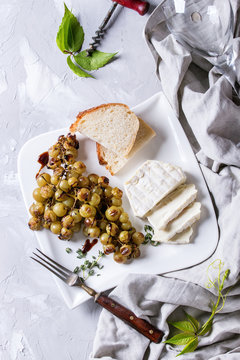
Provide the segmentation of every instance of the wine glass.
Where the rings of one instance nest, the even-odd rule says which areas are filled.
[[[238,83],[235,68],[235,55],[233,49],[234,20],[232,8],[229,0],[165,0],[161,6],[165,16],[165,20],[168,30],[173,34],[177,41],[181,44],[188,50],[199,55],[207,60],[216,67],[217,71],[226,77],[238,95],[240,95],[240,87]]]

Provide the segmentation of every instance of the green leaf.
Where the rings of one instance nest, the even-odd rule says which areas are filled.
[[[200,327],[200,325],[197,319],[196,319],[189,314],[185,311],[184,312],[190,322],[194,328],[195,331],[198,331]]]
[[[193,352],[194,352],[198,345],[198,339],[197,337],[195,338],[190,341],[189,342],[185,347],[177,356],[179,356],[186,353]]]
[[[170,324],[176,328],[185,332],[191,333],[194,334],[195,329],[193,325],[188,321],[180,321],[176,322],[170,322]]]
[[[74,56],[75,62],[79,65],[84,69],[89,71],[94,70],[96,70],[102,67],[108,63],[117,53],[106,53],[96,50],[89,56],[87,56],[87,54],[86,50]]]
[[[71,57],[71,56],[70,54],[67,58],[67,63],[69,67],[74,73],[80,77],[92,77],[92,78],[94,77],[90,74],[89,74],[82,70],[82,69],[72,62]]]
[[[67,7],[64,3],[65,8],[65,12],[60,26],[57,34],[56,41],[57,45],[62,52],[75,52],[80,51],[84,38],[84,32],[77,19]]]
[[[210,330],[211,332],[213,322],[212,320],[208,322],[206,326],[204,326],[201,328],[199,333],[197,334],[200,336],[206,335]]]
[[[164,343],[172,344],[177,345],[184,345],[186,344],[194,338],[195,338],[195,335],[187,333],[180,333],[165,341]]]

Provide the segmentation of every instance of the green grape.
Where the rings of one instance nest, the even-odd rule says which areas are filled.
[[[110,186],[106,186],[104,190],[104,196],[108,198],[112,197],[112,187]]]
[[[98,180],[99,176],[95,174],[89,174],[88,177],[89,181],[93,184],[97,185],[98,184]]]
[[[49,182],[50,184],[51,176],[47,173],[43,173],[37,177],[37,183],[39,187],[41,187],[47,185]]]
[[[97,227],[88,227],[88,236],[92,238],[99,237],[100,233],[100,229]]]
[[[73,231],[70,229],[63,227],[62,227],[59,237],[59,239],[64,240],[70,240],[73,234]]]
[[[41,219],[36,217],[31,217],[29,220],[28,225],[30,229],[34,231],[39,230],[40,230],[41,226]]]
[[[90,201],[89,200],[90,205],[94,206],[98,206],[101,200],[100,194],[99,196],[97,193],[93,193],[91,196]]]
[[[91,193],[90,195],[90,190],[86,188],[82,187],[84,188],[82,188],[78,191],[77,196],[78,200],[80,200],[82,202],[88,202],[90,199]]]
[[[73,205],[75,200],[73,200],[75,199],[71,197],[67,197],[64,201],[63,199],[63,204],[69,208],[70,209],[71,209]]]
[[[103,245],[103,250],[106,255],[108,255],[114,252],[115,252],[116,249],[114,244],[106,244],[108,245]]]
[[[132,250],[131,256],[132,258],[136,258],[140,257],[141,253],[139,247],[137,245],[133,245]]]
[[[120,215],[119,220],[121,223],[126,223],[129,219],[129,217],[127,213],[125,212],[124,212]]]
[[[118,231],[119,233],[119,229],[117,225],[117,224],[110,222],[112,223],[108,223],[106,227],[106,230],[107,234],[113,236],[117,235]]]
[[[122,255],[120,251],[118,251],[114,253],[113,257],[114,261],[116,261],[118,263],[125,263],[127,261],[127,257],[123,255]]]
[[[46,185],[40,188],[40,193],[43,198],[48,199],[54,196],[54,192],[52,188],[50,187],[52,186]]]
[[[112,237],[106,233],[102,233],[100,236],[100,242],[104,245],[110,244],[112,241]]]
[[[69,215],[64,216],[61,220],[61,223],[62,227],[69,229],[71,228],[75,225],[73,217]]]
[[[69,185],[67,180],[64,179],[60,181],[59,186],[60,189],[65,192],[68,192],[70,189],[71,188],[70,185]]]
[[[124,230],[130,230],[132,227],[132,225],[130,221],[126,221],[128,222],[125,222],[121,224],[121,228]]]
[[[92,193],[94,193],[95,195],[95,193],[99,195],[101,197],[103,193],[103,191],[101,187],[100,186],[96,186],[92,189]]]
[[[46,201],[46,200],[41,194],[41,188],[38,188],[34,189],[33,193],[33,197],[37,202],[42,203]]]
[[[101,230],[101,231],[105,232],[106,231],[106,227],[108,223],[107,221],[102,219],[102,220],[99,221],[99,226]]]
[[[109,181],[110,180],[106,177],[104,176],[102,176],[98,178],[98,183],[101,187],[105,188],[108,187]]]
[[[132,250],[132,249],[131,245],[123,245],[122,247],[121,245],[120,252],[123,256],[129,256],[131,254]]]
[[[113,196],[111,200],[112,204],[113,205],[118,207],[122,205],[122,199],[114,197]]]
[[[88,227],[93,227],[97,226],[97,220],[93,217],[87,217],[89,218],[85,218],[84,223],[85,226]]]
[[[67,210],[66,206],[62,203],[57,203],[53,206],[53,210],[55,214],[59,217],[63,217],[67,212]]]
[[[45,208],[45,206],[41,203],[35,203],[33,204],[32,204],[29,210],[31,215],[35,217],[39,217],[39,216],[43,215]]]
[[[55,158],[57,158],[60,153],[60,147],[56,144],[52,146],[51,146],[48,151],[50,157]]]
[[[51,158],[48,163],[47,166],[49,168],[54,170],[55,169],[59,167],[60,165],[61,167],[61,160],[57,158]]]
[[[95,208],[92,206],[87,204],[83,204],[80,209],[80,215],[85,218],[88,217],[95,217],[96,213],[96,208]]]
[[[88,178],[84,176],[80,176],[78,180],[79,187],[84,188],[89,186],[89,180]]]
[[[73,164],[72,169],[75,171],[79,174],[82,175],[86,170],[86,165],[81,161],[77,161]]]
[[[54,211],[50,209],[47,209],[44,214],[44,220],[49,223],[55,222],[57,218],[57,217]]]
[[[78,209],[74,208],[76,209],[71,210],[69,214],[74,220],[74,222],[75,224],[81,222],[82,218],[82,217],[79,212],[79,209]]]
[[[121,231],[119,235],[119,241],[122,243],[128,243],[130,240],[130,235],[128,231]]]
[[[132,239],[133,243],[137,244],[135,245],[140,245],[144,242],[145,238],[143,234],[140,232],[134,232],[132,235]]]
[[[57,234],[59,235],[61,232],[62,227],[61,222],[57,221],[53,222],[50,226],[50,229],[52,233]]]
[[[58,166],[60,167],[55,168],[53,172],[53,175],[56,176],[60,177],[63,176],[63,175],[65,171],[65,170],[62,166]]]
[[[81,229],[81,223],[77,223],[73,226],[72,231],[75,232],[79,232]]]
[[[57,191],[56,189],[55,195],[55,199],[58,201],[63,201],[67,199],[67,196],[62,190],[58,189]]]
[[[74,188],[75,187],[78,185],[78,179],[75,177],[70,177],[68,180],[68,182],[69,186]]]
[[[117,198],[121,199],[123,194],[122,190],[120,190],[120,189],[116,187],[112,189],[112,195],[116,198]]]
[[[51,184],[56,185],[54,186],[58,185],[59,181],[60,181],[60,177],[56,175],[52,175],[51,178]]]
[[[109,207],[105,212],[105,215],[108,220],[113,221],[117,221],[119,218],[120,214],[120,210],[115,206],[113,206]]]

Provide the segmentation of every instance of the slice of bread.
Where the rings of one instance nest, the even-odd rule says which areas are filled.
[[[116,174],[128,161],[128,159],[122,156],[117,154],[111,150],[97,143],[96,145],[96,149],[99,162],[100,165],[106,165],[106,170],[107,168],[112,175]],[[141,118],[137,118],[139,119],[139,129],[136,138],[135,142],[129,154],[128,158],[131,158],[138,151],[150,141],[156,134],[151,128],[151,127],[144,122]]]
[[[70,126],[70,131],[73,133],[78,131],[107,148],[110,149],[117,154],[121,154],[122,157],[127,157],[133,147],[139,127],[139,121],[136,115],[131,111],[127,105],[116,103],[110,103],[108,104],[104,104],[97,107],[86,110],[78,114],[76,122]]]

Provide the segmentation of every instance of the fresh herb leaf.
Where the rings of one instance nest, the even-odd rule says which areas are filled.
[[[195,329],[192,324],[188,321],[179,321],[177,322],[170,322],[170,325],[174,326],[176,328],[185,332],[193,333],[194,334]]]
[[[68,248],[65,249],[65,250],[68,254],[72,252],[72,249],[68,247]]]
[[[86,257],[86,253],[83,253],[81,249],[79,249],[75,252],[79,255],[76,257],[80,259]]]
[[[145,233],[146,231],[145,237],[145,241],[144,239],[143,245],[149,244],[156,247],[157,245],[158,247],[161,243],[157,241],[153,241],[152,238],[154,234],[154,232],[153,228],[149,225],[145,225],[144,227]]]
[[[59,48],[63,53],[69,52],[71,53],[80,51],[81,49],[82,44],[84,40],[84,32],[77,19],[67,7],[64,3],[65,11],[64,16],[63,16],[61,25],[60,26],[57,34],[56,41]]]
[[[176,335],[169,339],[164,342],[164,343],[176,345],[183,345],[188,344],[188,342],[192,340],[195,336],[194,334],[185,333],[185,332]]]
[[[78,66],[72,62],[71,57],[71,56],[70,54],[67,58],[67,63],[69,67],[74,73],[80,77],[88,77],[95,78],[90,74],[89,74],[84,71]]]
[[[200,325],[197,319],[196,319],[189,314],[185,311],[184,312],[185,314],[188,320],[189,320],[193,327],[195,332],[199,330],[200,326]]]
[[[73,271],[75,273],[79,273],[80,269],[79,265],[78,267],[77,265]]]
[[[74,56],[74,59],[78,65],[79,65],[84,69],[89,71],[96,70],[106,65],[117,53],[107,53],[96,50],[93,51],[90,56],[87,56],[87,54],[86,50],[85,50]]]
[[[144,227],[144,231],[147,232],[152,232],[154,235],[154,231],[153,228],[149,225],[145,225]]]
[[[194,338],[190,341],[189,342],[185,347],[177,356],[179,356],[186,353],[193,352],[194,352],[198,345],[198,338],[196,337]]]

